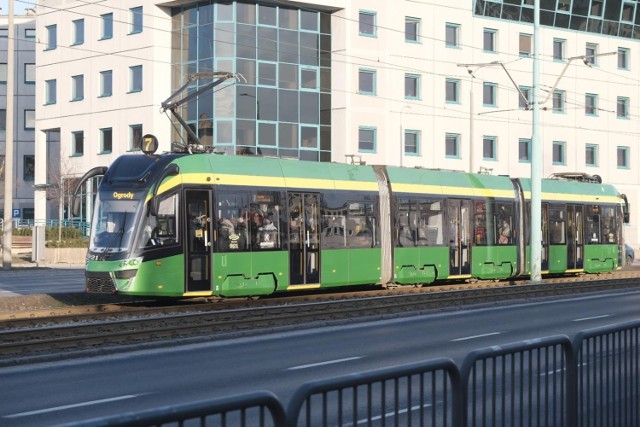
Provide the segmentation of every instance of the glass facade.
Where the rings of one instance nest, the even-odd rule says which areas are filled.
[[[636,1],[605,0],[540,0],[540,25],[632,39],[640,39],[640,9]],[[532,23],[534,18],[533,2],[529,0],[475,0],[474,13],[477,15],[508,20]]]
[[[173,85],[174,91],[184,83],[186,75],[198,72],[223,71],[235,72],[242,76],[236,83],[228,81],[184,105],[181,115],[197,133],[202,143],[215,146],[217,151],[223,151],[229,154],[248,154],[296,158],[315,161],[331,161],[331,14],[324,12],[298,9],[270,4],[254,3],[205,1],[173,9]],[[200,79],[187,89],[192,92],[211,81]],[[181,137],[187,139],[183,131]]]

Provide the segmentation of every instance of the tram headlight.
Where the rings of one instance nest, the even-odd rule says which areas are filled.
[[[137,272],[137,269],[132,269],[128,270],[124,270],[116,271],[114,273],[114,277],[117,279],[130,279],[136,276]]]

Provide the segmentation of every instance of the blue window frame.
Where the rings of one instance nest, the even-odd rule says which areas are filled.
[[[45,50],[51,50],[56,49],[57,45],[57,26],[58,25],[55,24],[44,27],[46,28],[47,36],[47,40]]]
[[[138,6],[140,7],[135,7],[130,9],[131,24],[130,27],[130,34],[135,34],[143,32],[143,6]]]
[[[455,133],[447,133],[445,136],[445,156],[448,158],[460,158],[460,135]]]
[[[553,94],[553,104],[552,108],[554,113],[564,113],[565,111],[565,93],[564,91],[556,90]]]
[[[622,119],[629,119],[629,98],[627,97],[617,97],[617,118]]]
[[[376,153],[376,137],[377,129],[374,127],[359,127],[358,138],[358,152]]]
[[[57,100],[57,83],[56,79],[45,80],[45,105],[56,104]]]
[[[565,50],[566,40],[564,39],[554,38],[553,43],[553,59],[556,61],[564,61],[565,59]]]
[[[404,130],[404,149],[403,151],[405,155],[409,155],[418,156],[420,155],[420,137],[421,135],[419,130]]]
[[[413,74],[405,74],[405,99],[420,99],[420,76]]]
[[[524,163],[531,163],[531,139],[521,138],[519,140],[518,154],[519,152],[519,162]]]
[[[300,89],[307,91],[319,91],[319,83],[318,76],[319,70],[318,68],[301,66],[299,79],[300,83]]]
[[[566,165],[566,143],[563,141],[553,141],[552,151],[553,163],[555,165]]]
[[[100,72],[100,97],[107,97],[112,96],[112,70],[108,70]]]
[[[129,91],[130,93],[142,91],[143,87],[143,72],[142,65],[137,65],[139,66],[134,66],[130,67],[130,84]]]
[[[134,124],[129,126],[129,151],[137,151],[141,150],[141,145],[143,133],[142,134],[143,129],[142,124]]]
[[[101,15],[101,35],[100,39],[102,40],[111,39],[113,36],[113,13],[109,13]]]
[[[483,82],[483,105],[487,107],[497,107],[497,84],[490,82]]]
[[[72,133],[72,146],[71,150],[72,156],[82,156],[84,153],[84,131],[77,131]]]
[[[317,150],[319,146],[319,126],[305,124],[300,126],[299,132],[300,138],[300,149],[304,150],[305,149]]]
[[[405,41],[412,43],[420,43],[420,19],[412,17],[405,17]]]
[[[447,78],[446,81],[446,103],[451,103],[460,104],[460,85],[461,83],[459,79],[455,79]]]
[[[112,140],[113,142],[112,135],[113,135],[112,128],[100,128],[101,144],[101,150],[100,154],[107,154],[112,152]]]
[[[597,116],[598,106],[598,95],[596,94],[587,93],[586,95],[585,93],[585,115],[590,116]]]
[[[598,45],[593,43],[586,43],[585,52],[585,60],[587,64],[592,65],[597,65],[597,63]]]
[[[36,78],[36,70],[35,63],[25,63],[24,66],[24,83],[27,84],[35,84]]]
[[[620,169],[629,169],[629,147],[625,146],[618,146],[617,149],[617,168]]]
[[[376,95],[376,71],[369,69],[359,69],[359,93],[367,95]]]
[[[460,48],[459,37],[460,25],[453,23],[446,23],[445,32],[445,46],[449,48]]]
[[[36,122],[35,115],[35,110],[31,109],[25,109],[24,112],[24,130],[34,130],[35,128],[35,120]]]
[[[484,135],[483,138],[483,160],[488,160],[495,161],[497,158],[496,152],[497,148],[497,137],[493,136],[488,136]]]
[[[585,149],[585,165],[588,166],[594,167],[598,166],[598,145],[596,144],[586,144]]]
[[[84,19],[80,19],[72,21],[73,25],[74,35],[73,44],[71,45],[80,45],[84,43]]]
[[[84,75],[77,75],[72,77],[72,88],[71,101],[79,101],[84,99]]]
[[[532,34],[520,33],[519,36],[519,56],[524,57],[530,57],[532,52]]]
[[[359,35],[363,36],[372,37],[376,37],[376,12],[371,11],[359,10]]]
[[[525,86],[521,86],[519,87],[520,93],[518,93],[518,104],[520,109],[527,110],[530,108],[531,96],[532,92],[531,91],[531,87]]]
[[[483,35],[483,51],[490,53],[496,53],[496,45],[497,31],[496,29],[484,28]]]
[[[629,68],[629,49],[625,48],[618,48],[617,61],[618,65],[618,69],[623,70],[628,70]]]

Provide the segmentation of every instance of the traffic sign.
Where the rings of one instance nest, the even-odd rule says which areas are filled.
[[[12,212],[12,218],[15,219],[19,219],[21,216],[21,209],[17,208],[19,209],[13,209]]]

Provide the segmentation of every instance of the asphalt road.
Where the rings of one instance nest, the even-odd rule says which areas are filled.
[[[473,349],[566,333],[570,338],[578,331],[637,319],[640,291],[623,292],[466,310],[335,327],[316,328],[262,336],[105,356],[0,369],[0,425],[23,426],[42,426],[112,415],[260,390],[269,390],[275,393],[286,406],[294,390],[307,381],[441,357],[451,357],[458,363]]]
[[[75,292],[84,292],[84,267],[71,267],[61,266],[59,267],[42,268],[28,267],[19,267],[8,270],[0,270],[0,297],[7,296],[60,293]]]

